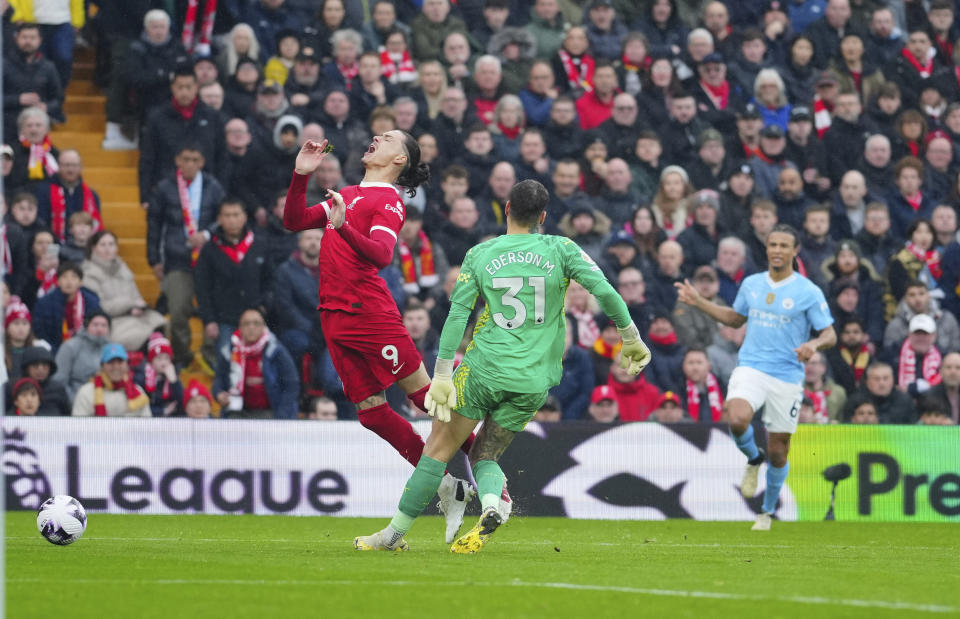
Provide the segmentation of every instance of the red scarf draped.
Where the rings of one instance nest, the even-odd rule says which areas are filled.
[[[831,125],[832,121],[831,113],[833,106],[820,98],[820,95],[815,95],[813,107],[815,128],[817,132],[818,138],[822,138]]]
[[[703,89],[708,95],[716,108],[720,110],[726,110],[729,101],[730,85],[728,81],[724,80],[721,86],[715,87],[702,80],[701,79],[700,84]]]
[[[624,53],[621,59],[624,70],[631,72],[638,72],[641,70],[648,70],[652,62],[652,57],[648,56],[645,56],[640,65],[635,64],[630,61]]]
[[[134,382],[130,376],[125,380],[113,383],[102,370],[92,377],[94,385],[94,408],[95,416],[103,417],[107,416],[104,397],[104,390],[116,391],[123,389],[128,400],[128,410],[133,411],[141,408],[149,402],[149,398],[139,386]]]
[[[410,54],[408,50],[404,50],[399,58],[394,54],[389,53],[383,45],[379,49],[383,77],[392,83],[402,83],[416,81],[418,74]]]
[[[852,353],[845,347],[841,347],[841,356],[846,363],[851,366],[854,372],[855,382],[859,385],[866,368],[869,364],[870,360],[870,354],[867,345],[862,345],[857,352],[857,356],[854,358]]]
[[[804,387],[804,396],[809,398],[813,404],[815,422],[823,424],[829,422],[829,413],[827,401],[832,391],[823,389],[819,390],[814,390]]]
[[[39,269],[36,269],[35,276],[40,283],[36,297],[38,300],[47,294],[56,287],[57,279],[57,269],[50,269],[45,272]]]
[[[179,198],[183,217],[186,236],[188,241],[192,236],[198,232],[197,222],[191,216],[190,202],[188,184],[179,169],[176,171],[176,178]],[[191,248],[191,266],[195,266],[199,255],[199,248]]]
[[[212,236],[212,240],[228,257],[232,261],[236,264],[241,264],[248,251],[254,239],[254,235],[252,230],[248,230],[245,236],[239,242],[234,245],[229,244],[226,240],[222,239],[217,235]]]
[[[44,136],[43,141],[39,144],[32,143],[23,136],[18,137],[24,147],[29,149],[28,168],[28,179],[33,180],[40,180],[50,177],[59,171],[59,166],[57,161],[52,152],[52,144],[49,135]]]
[[[712,373],[708,373],[706,379],[707,393],[712,422],[719,422],[722,416],[723,400],[718,381]],[[687,398],[687,410],[691,418],[698,421],[700,417],[700,392],[696,385],[690,380],[686,380]]]
[[[911,153],[915,157],[920,157],[920,145],[918,141],[912,140],[907,140],[906,144]],[[919,199],[920,193],[917,193],[918,197],[917,204],[914,208],[916,210],[919,206]],[[910,205],[913,205],[912,201]]]
[[[924,64],[921,64],[905,46],[901,51],[902,56],[909,62],[920,75],[923,78],[927,78],[931,76],[934,68],[934,62],[932,57],[928,59]]]
[[[431,241],[422,229],[418,234],[420,245],[419,253],[420,263],[420,275],[418,279],[415,261],[410,247],[401,239],[398,244],[402,272],[404,279],[404,289],[411,294],[418,294],[422,288],[429,288],[439,283],[439,278],[435,271],[434,256]]]
[[[505,127],[502,123],[498,123],[497,125],[500,131],[507,139],[514,140],[518,137],[520,132],[522,131],[523,127],[519,125],[513,128]]]
[[[243,410],[243,397],[246,378],[245,374],[247,362],[261,359],[264,351],[271,338],[271,332],[266,327],[262,336],[256,341],[251,344],[245,344],[238,328],[231,336],[232,349],[229,375],[230,383],[229,393],[230,399],[229,410]]]
[[[669,346],[673,345],[677,343],[677,337],[675,332],[671,332],[670,334],[664,336],[649,334],[649,339],[654,343],[661,346]]]
[[[609,359],[614,359],[621,349],[622,347],[622,342],[618,342],[615,345],[611,346],[604,341],[600,336],[594,342],[592,347],[594,352],[603,357]]]
[[[939,280],[942,275],[942,270],[940,262],[941,258],[940,254],[936,249],[922,250],[908,240],[905,246],[906,249],[929,268],[931,274],[935,279]]]
[[[565,50],[561,48],[558,53],[568,81],[570,88],[574,90],[578,89],[582,89],[586,92],[592,92],[595,64],[594,58],[585,52],[578,60]]]
[[[144,377],[144,383],[145,389],[148,394],[152,394],[156,391],[158,375],[156,371],[150,363],[145,364]],[[165,401],[170,399],[171,395],[170,382],[165,380],[162,388],[161,397]]]
[[[197,42],[197,48],[203,47],[204,51],[209,49],[217,8],[217,0],[205,0],[204,10],[201,23],[200,36]],[[188,53],[194,52],[194,39],[199,0],[188,0],[187,9],[182,34],[182,43]]]
[[[358,74],[358,63],[355,62],[352,66],[347,66],[337,62],[336,65],[338,70],[345,80],[345,86],[347,91],[351,90],[353,80]]]
[[[935,40],[937,48],[943,55],[944,59],[951,59],[953,55],[954,44],[946,37],[942,37],[939,35],[935,35]]]
[[[64,187],[55,183],[50,184],[51,222],[52,230],[56,238],[62,243],[66,241],[67,224],[66,211],[66,191]],[[93,232],[97,232],[102,226],[102,218],[92,191],[86,183],[81,182],[80,186],[83,194],[83,205],[82,210],[92,216],[94,220]]]
[[[917,381],[916,370],[916,353],[910,344],[909,337],[902,344],[899,356],[898,379],[898,385],[904,388]],[[922,359],[922,378],[932,385],[940,384],[941,379],[939,371],[941,365],[942,357],[936,346],[932,345]]]
[[[62,324],[62,341],[65,342],[83,327],[83,322],[85,311],[85,302],[82,293],[79,289],[76,293],[73,301],[67,300],[65,305],[64,316]]]
[[[190,120],[192,117],[198,104],[199,99],[194,97],[193,101],[186,106],[181,106],[174,98],[171,101],[174,108],[185,120]]]
[[[599,338],[600,332],[595,319],[595,315],[588,310],[582,311],[572,308],[567,308],[567,312],[576,319],[578,338],[577,344],[583,348],[591,348],[594,342]]]

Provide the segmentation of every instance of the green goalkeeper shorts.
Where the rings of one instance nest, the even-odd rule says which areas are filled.
[[[471,368],[465,363],[461,363],[453,375],[457,396],[456,412],[467,418],[482,421],[488,414],[500,427],[513,432],[521,432],[545,402],[548,395],[546,391],[535,393],[519,393],[490,388],[479,375],[471,372]]]

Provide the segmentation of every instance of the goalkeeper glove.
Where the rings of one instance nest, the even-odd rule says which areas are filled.
[[[629,326],[619,330],[623,343],[621,350],[621,367],[626,370],[630,375],[638,375],[650,362],[652,357],[649,349],[640,337],[639,331],[632,321]]]
[[[434,376],[430,387],[425,397],[425,404],[428,414],[441,422],[449,422],[451,418],[451,412],[456,406],[456,389],[452,379],[453,361],[437,358]]]

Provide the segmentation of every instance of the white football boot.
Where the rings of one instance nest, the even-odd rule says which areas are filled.
[[[437,491],[439,498],[438,508],[445,517],[446,522],[445,537],[446,544],[452,543],[456,538],[464,519],[464,515],[467,504],[476,493],[472,486],[468,481],[456,478],[449,474],[445,474]]]

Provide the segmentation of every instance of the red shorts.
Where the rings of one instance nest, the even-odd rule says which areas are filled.
[[[398,317],[385,314],[352,314],[341,311],[321,311],[322,327],[333,365],[342,381],[346,397],[352,402],[357,403],[384,390],[397,381],[414,373],[422,363],[421,355]]]

